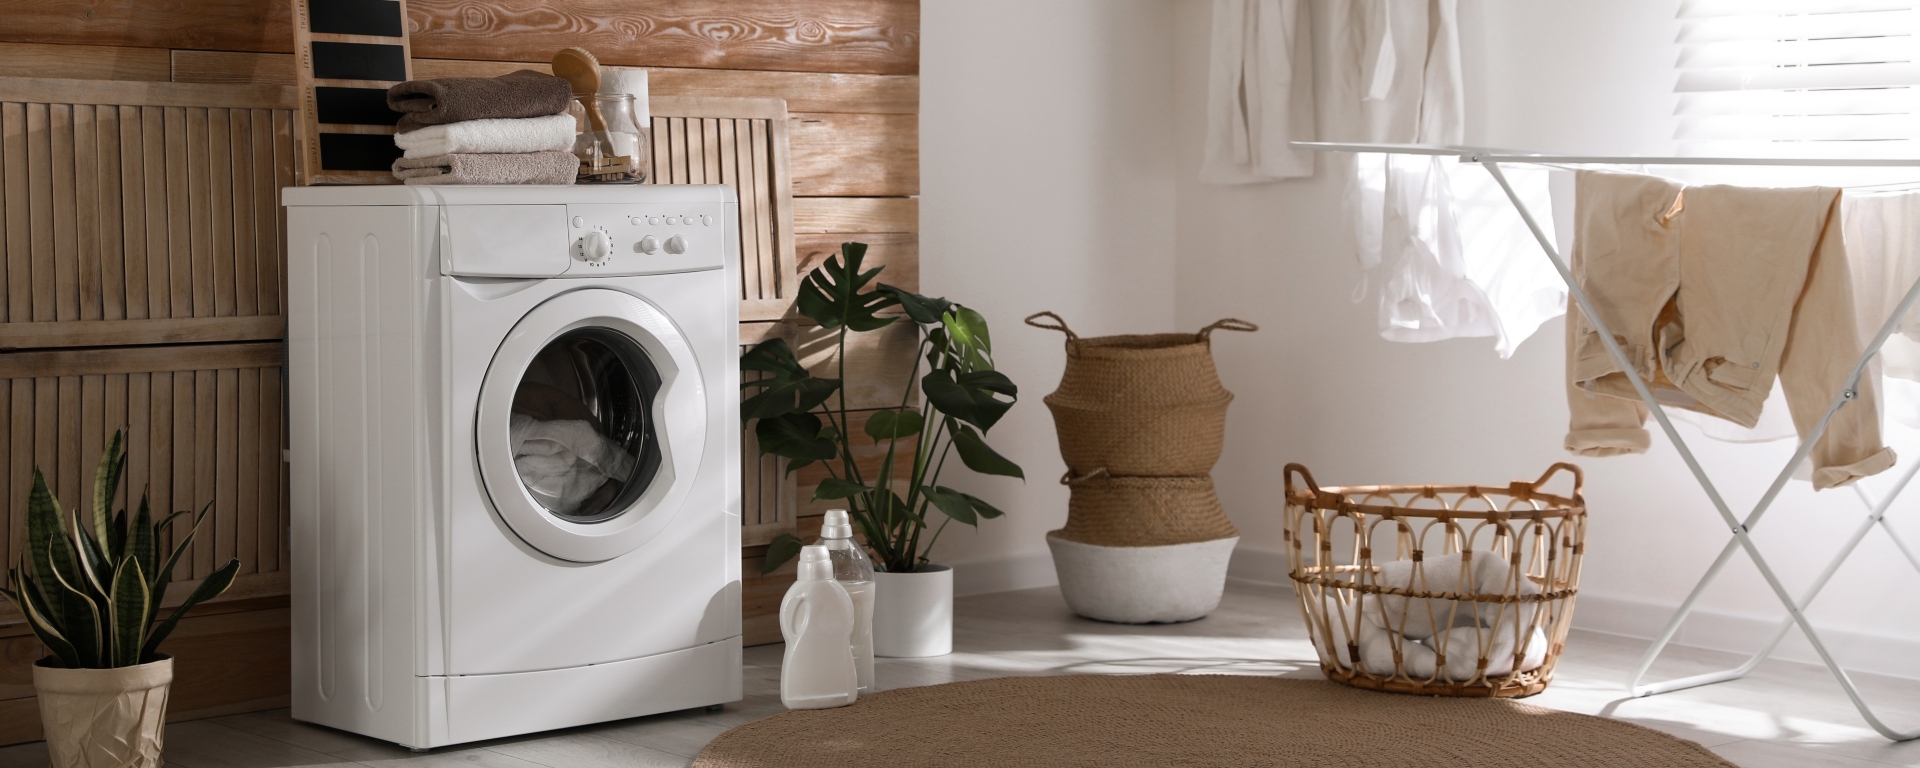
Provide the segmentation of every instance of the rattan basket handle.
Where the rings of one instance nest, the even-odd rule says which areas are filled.
[[[1209,340],[1212,332],[1216,330],[1224,330],[1242,332],[1253,332],[1258,330],[1258,326],[1250,322],[1233,318],[1225,318],[1203,328],[1195,334],[1200,340]]]
[[[1566,462],[1558,462],[1549,467],[1542,476],[1531,484],[1532,489],[1537,489],[1547,484],[1554,475],[1561,471],[1569,472],[1573,479],[1573,496],[1582,496],[1584,477],[1582,469],[1574,464]]]
[[[1029,316],[1023,321],[1028,325],[1038,328],[1050,330],[1057,330],[1065,333],[1070,341],[1079,339],[1078,335],[1069,329],[1063,318],[1051,311],[1042,311]],[[1050,318],[1053,323],[1040,322],[1040,318]]]
[[[1290,496],[1294,494],[1297,487],[1294,481],[1294,475],[1299,475],[1305,486],[1309,490],[1317,497],[1320,493],[1320,489],[1307,468],[1298,463],[1288,463],[1283,470],[1286,493]]]

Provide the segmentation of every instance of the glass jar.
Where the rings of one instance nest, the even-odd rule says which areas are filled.
[[[650,131],[636,121],[635,97],[621,92],[595,94],[575,94],[575,105],[570,111],[576,117],[578,133],[573,151],[580,162],[577,181],[584,183],[637,183],[646,181],[650,174]]]

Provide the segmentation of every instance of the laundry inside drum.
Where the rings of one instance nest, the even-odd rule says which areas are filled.
[[[534,357],[515,392],[509,429],[514,462],[519,479],[532,498],[554,516],[575,523],[600,523],[623,515],[642,496],[658,474],[661,455],[652,409],[661,382],[657,371],[639,344],[625,334],[605,328],[582,328],[558,336]]]

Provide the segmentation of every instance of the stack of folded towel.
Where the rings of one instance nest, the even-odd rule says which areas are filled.
[[[527,69],[494,78],[462,77],[409,81],[392,87],[387,93],[389,107],[402,114],[394,140],[405,154],[393,164],[393,173],[407,184],[573,184],[578,171],[578,161],[571,151],[577,132],[575,119],[567,113],[572,91],[566,80]]]

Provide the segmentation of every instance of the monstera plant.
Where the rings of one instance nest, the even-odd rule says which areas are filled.
[[[976,527],[980,519],[1001,517],[1002,511],[976,496],[938,484],[950,456],[978,473],[1024,478],[1021,468],[989,447],[983,437],[1014,404],[1018,387],[994,367],[991,338],[985,318],[969,307],[883,284],[869,288],[883,267],[862,271],[867,245],[845,242],[839,253],[805,277],[798,296],[797,311],[835,336],[831,366],[839,378],[813,376],[783,339],[769,339],[742,356],[743,388],[760,390],[742,403],[742,422],[753,421],[761,452],[787,458],[787,472],[818,463],[828,470],[813,498],[846,500],[851,518],[883,572],[910,573],[927,567],[931,550],[950,522]],[[900,406],[871,413],[859,435],[850,429],[844,380],[848,334],[872,332],[904,320],[919,327],[919,347],[907,384],[917,377],[923,403],[910,408],[913,386],[906,386]],[[762,570],[770,572],[797,554],[802,542],[789,533],[772,541]],[[854,448],[862,442],[887,446],[883,459],[870,476],[855,458]],[[930,515],[937,510],[941,517],[929,536]]]
[[[177,566],[212,504],[192,517],[193,524],[165,550],[163,533],[175,519],[191,512],[175,512],[155,522],[145,494],[131,519],[126,510],[112,511],[126,463],[123,436],[117,430],[106,448],[94,478],[90,525],[63,510],[37,468],[27,502],[27,542],[19,563],[8,571],[5,589],[0,589],[22,612],[30,629],[52,654],[33,668],[44,728],[54,765],[158,766],[165,704],[172,675],[171,660],[157,650],[191,607],[224,592],[234,581],[240,562],[233,559],[204,578],[176,608],[163,616],[162,602]]]

